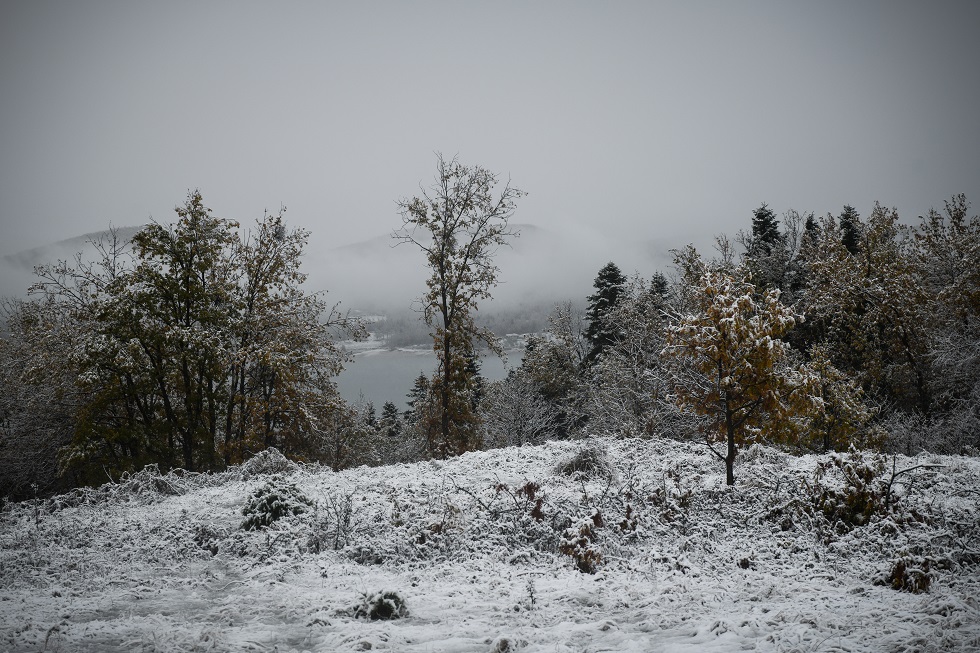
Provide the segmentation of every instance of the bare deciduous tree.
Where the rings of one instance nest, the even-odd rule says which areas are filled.
[[[492,332],[475,327],[474,317],[480,301],[490,298],[490,291],[497,283],[499,271],[494,262],[495,249],[519,234],[509,227],[509,221],[523,192],[506,184],[498,195],[493,192],[498,178],[486,169],[461,165],[456,159],[448,161],[438,154],[436,182],[429,189],[421,188],[421,196],[399,201],[403,226],[392,235],[398,243],[412,243],[424,253],[431,273],[427,283],[428,289],[421,299],[423,319],[431,327],[438,367],[431,390],[436,400],[437,429],[430,429],[429,455],[442,458],[478,448],[477,420],[472,394],[472,375],[466,370],[477,355],[475,345],[479,340],[499,354],[499,346]]]

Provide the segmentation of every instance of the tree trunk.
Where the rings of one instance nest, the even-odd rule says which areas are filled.
[[[734,417],[732,412],[726,405],[726,412],[727,454],[725,459],[726,467],[726,481],[727,485],[732,486],[735,484],[734,473],[733,469],[737,451],[735,443],[735,430]]]

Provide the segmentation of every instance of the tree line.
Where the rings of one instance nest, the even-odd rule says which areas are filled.
[[[409,410],[402,413],[389,401],[378,419],[371,404],[343,402],[334,381],[347,359],[336,341],[365,336],[365,325],[303,289],[302,259],[309,233],[286,225],[283,212],[266,214],[249,229],[212,215],[199,192],[191,192],[171,225],[150,224],[125,243],[111,236],[97,244],[98,258],[40,266],[28,300],[5,300],[6,331],[0,342],[0,495],[19,496],[110,480],[150,464],[193,471],[218,471],[273,445],[292,458],[343,467],[454,456],[471,450],[595,434],[701,440],[724,464],[730,484],[739,450],[754,441],[797,451],[826,451],[858,446],[905,451],[977,452],[980,429],[980,223],[961,194],[912,226],[900,224],[897,212],[877,204],[865,221],[852,206],[824,218],[788,211],[780,221],[765,203],[753,212],[749,230],[717,238],[710,258],[690,246],[674,251],[674,268],[648,278],[626,277],[612,261],[599,271],[584,314],[566,303],[555,307],[545,332],[528,338],[521,365],[501,381],[485,382],[480,375],[481,351],[499,351],[499,341],[475,319],[498,281],[494,252],[518,235],[508,224],[523,193],[485,169],[438,157],[434,184],[399,204],[403,224],[392,234],[396,243],[418,249],[431,276],[417,304],[439,363],[433,376],[420,375],[409,392]]]
[[[485,435],[497,444],[518,444],[586,432],[702,439],[725,465],[728,482],[734,483],[734,465],[739,449],[756,442],[800,452],[845,450],[852,446],[902,452],[978,453],[980,438],[980,223],[962,194],[921,218],[917,226],[901,224],[897,212],[877,204],[865,221],[852,206],[821,218],[788,210],[781,221],[765,203],[753,212],[750,230],[716,238],[714,255],[708,258],[691,246],[676,250],[671,277],[658,272],[650,279],[626,278],[613,262],[600,269],[585,314],[577,314],[568,304],[556,308],[548,332],[529,341],[522,364],[509,378],[488,388],[487,420],[492,425],[509,423],[511,414],[529,413],[521,422],[540,426],[529,430],[489,428]]]

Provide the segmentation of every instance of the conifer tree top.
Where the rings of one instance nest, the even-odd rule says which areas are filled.
[[[762,203],[753,213],[752,228],[752,243],[754,248],[759,248],[767,252],[771,251],[774,246],[779,242],[781,236],[779,230],[778,221],[774,212],[770,209],[766,203]]]
[[[617,331],[615,325],[609,323],[608,316],[617,305],[624,292],[627,279],[615,263],[610,262],[601,268],[594,282],[596,292],[588,297],[589,303],[586,312],[586,317],[589,323],[585,335],[593,346],[588,358],[593,361],[606,346],[615,342]]]

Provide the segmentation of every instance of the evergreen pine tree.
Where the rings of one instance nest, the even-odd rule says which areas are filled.
[[[849,205],[845,205],[839,219],[842,243],[849,253],[853,255],[857,254],[860,248],[861,234],[861,224],[858,213],[855,208]]]
[[[607,318],[618,304],[625,290],[626,278],[615,263],[609,262],[599,271],[594,283],[595,293],[589,296],[586,317],[589,323],[585,333],[586,338],[590,345],[590,350],[586,360],[587,364],[593,363],[606,347],[616,342],[619,334],[616,324],[611,324]]]
[[[428,398],[430,387],[429,378],[421,371],[407,396],[409,409],[404,412],[404,422],[411,423],[416,419],[414,418]]]
[[[375,407],[372,401],[367,401],[364,411],[364,417],[365,423],[370,430],[375,431],[379,431]]]
[[[813,212],[807,215],[804,225],[803,236],[802,234],[800,248],[801,252],[806,252],[815,244],[819,235],[819,227]]]
[[[387,437],[392,438],[396,437],[401,434],[402,424],[397,406],[392,401],[386,401],[383,405],[380,418],[380,429],[382,434]]]
[[[465,369],[465,373],[471,389],[471,405],[473,410],[476,411],[483,396],[484,392],[484,380],[481,373],[481,366],[477,354],[469,354],[467,357],[467,363]]]
[[[792,264],[792,253],[789,247],[791,236],[792,224],[787,224],[789,231],[785,234],[780,231],[779,222],[775,214],[765,202],[753,212],[751,235],[747,237],[741,234],[739,238],[746,250],[743,258],[753,283],[760,294],[769,289],[788,290],[793,275]],[[792,221],[795,212],[789,211],[786,217]]]
[[[669,284],[668,280],[664,274],[660,272],[655,272],[651,279],[650,292],[658,302],[658,304],[662,304],[666,299],[669,293]]]
[[[762,256],[770,255],[780,242],[781,238],[778,222],[775,213],[763,202],[760,207],[753,212],[752,229],[752,254]]]

